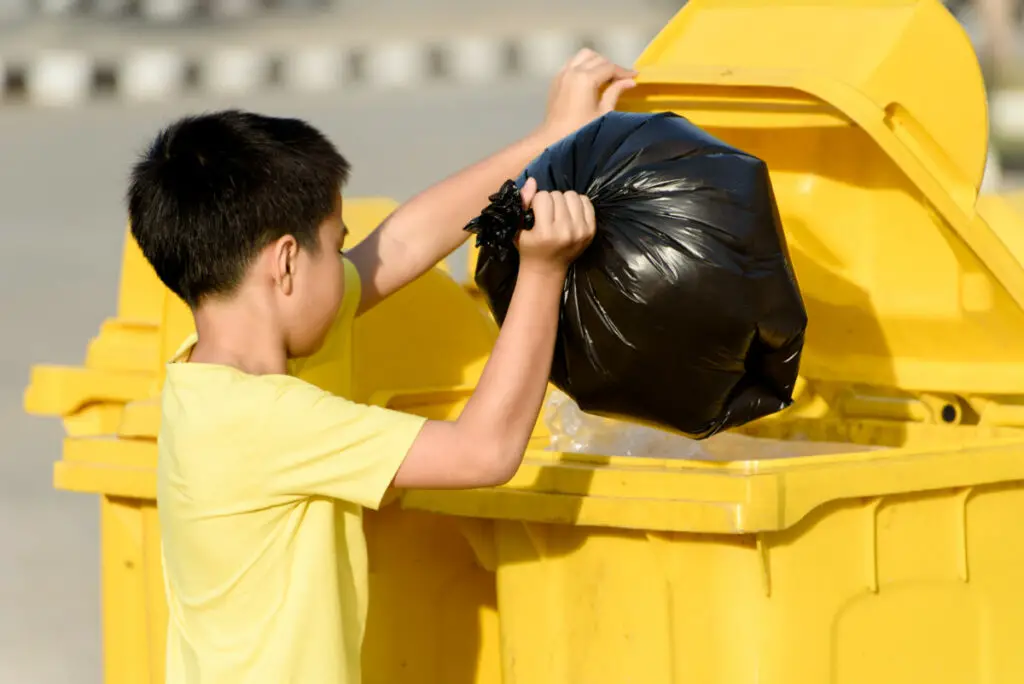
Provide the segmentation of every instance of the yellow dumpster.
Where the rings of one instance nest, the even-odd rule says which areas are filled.
[[[186,306],[159,284],[129,235],[126,240],[118,318],[105,324],[90,347],[85,368],[35,368],[24,401],[29,412],[63,417],[69,433],[54,475],[57,488],[100,495],[104,659],[106,684],[159,684],[163,679],[167,615],[160,558],[160,534],[155,502],[156,437],[159,429],[158,393],[164,363],[193,328]],[[480,567],[462,529],[468,524],[447,516],[404,510],[393,504],[364,517],[370,557],[371,600],[364,653],[365,680],[368,684],[396,682],[464,684],[498,682],[499,668],[493,575]],[[456,283],[437,268],[358,321],[352,340],[356,368],[340,368],[341,350],[328,347],[304,364],[302,377],[338,393],[432,417],[447,418],[460,409],[480,372],[495,338],[496,326]],[[391,200],[347,200],[344,217],[356,242],[395,207]],[[416,329],[415,345],[407,333]]]
[[[120,420],[124,404],[152,392],[154,371],[159,365],[160,308],[153,303],[163,301],[165,290],[133,240],[128,239],[124,248],[117,317],[103,322],[99,336],[89,344],[84,365],[78,368],[43,365],[35,366],[23,401],[29,414],[60,416],[69,435],[93,435],[113,432]]]
[[[964,32],[937,0],[691,0],[638,59],[639,87],[629,92],[625,110],[679,112],[722,139],[767,160],[810,322],[797,402],[793,409],[747,428],[748,436],[850,443],[849,453],[762,459],[752,439],[749,453],[727,462],[532,452],[511,484],[491,491],[408,493],[404,507],[473,518],[471,536],[480,564],[495,569],[504,684],[865,684],[988,684],[1024,682],[1024,586],[1017,574],[1024,559],[1024,466],[1024,233],[1020,197],[977,199],[987,150],[985,95],[976,60]]]

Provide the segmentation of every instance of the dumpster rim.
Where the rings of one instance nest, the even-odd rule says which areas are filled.
[[[595,457],[531,450],[515,478],[503,487],[460,492],[411,490],[403,493],[403,506],[459,516],[658,531],[739,534],[787,530],[820,507],[838,501],[974,488],[1024,480],[1024,437],[1011,437],[942,449],[926,448],[898,449],[758,461],[737,461],[721,463],[623,457]],[[591,478],[575,476],[582,486],[560,488],[551,482],[570,469],[582,472],[597,459],[602,465],[590,468]],[[520,506],[514,515],[501,509],[501,500],[528,499],[537,505]],[[621,495],[629,486],[628,479],[646,475],[649,487]],[[642,508],[661,509],[661,516],[642,513]]]

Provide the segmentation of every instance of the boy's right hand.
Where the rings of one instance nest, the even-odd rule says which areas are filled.
[[[507,483],[519,468],[539,415],[548,383],[555,348],[567,266],[590,244],[595,232],[594,208],[588,199],[576,193],[538,192],[536,182],[529,179],[520,192],[525,206],[533,208],[535,217],[533,228],[519,232],[518,243],[520,262],[515,289],[490,357],[471,398],[456,421],[427,421],[407,454],[394,479],[395,487],[439,489],[490,487]]]
[[[536,181],[532,178],[527,180],[521,192],[525,207],[533,209],[535,220],[532,229],[521,231],[518,239],[521,267],[537,266],[547,269],[556,268],[564,271],[585,249],[593,239],[596,226],[594,209],[588,197],[574,192],[538,192]]]

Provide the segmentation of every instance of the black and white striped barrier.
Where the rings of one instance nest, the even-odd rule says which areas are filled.
[[[23,22],[49,18],[115,21],[120,19],[139,20],[155,25],[177,24],[214,19],[239,19],[282,15],[309,14],[322,11],[336,4],[338,0],[0,0],[0,28],[6,23]]]
[[[463,36],[444,39],[388,39],[361,46],[312,44],[282,48],[239,44],[187,49],[136,46],[108,54],[62,49],[40,51],[21,59],[5,58],[0,51],[0,71],[4,85],[0,102],[61,106],[73,105],[100,98],[140,102],[165,100],[188,94],[226,95],[235,96],[272,88],[311,92],[351,88],[399,88],[441,83],[481,84],[516,78],[549,77],[581,46],[591,46],[619,63],[631,65],[658,28],[621,26],[589,34],[568,31],[552,31],[520,36]]]

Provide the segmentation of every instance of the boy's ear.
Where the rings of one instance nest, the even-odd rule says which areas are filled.
[[[297,265],[298,243],[292,235],[284,235],[271,245],[272,250],[273,278],[276,285],[285,295],[290,295],[294,288],[294,276]]]

